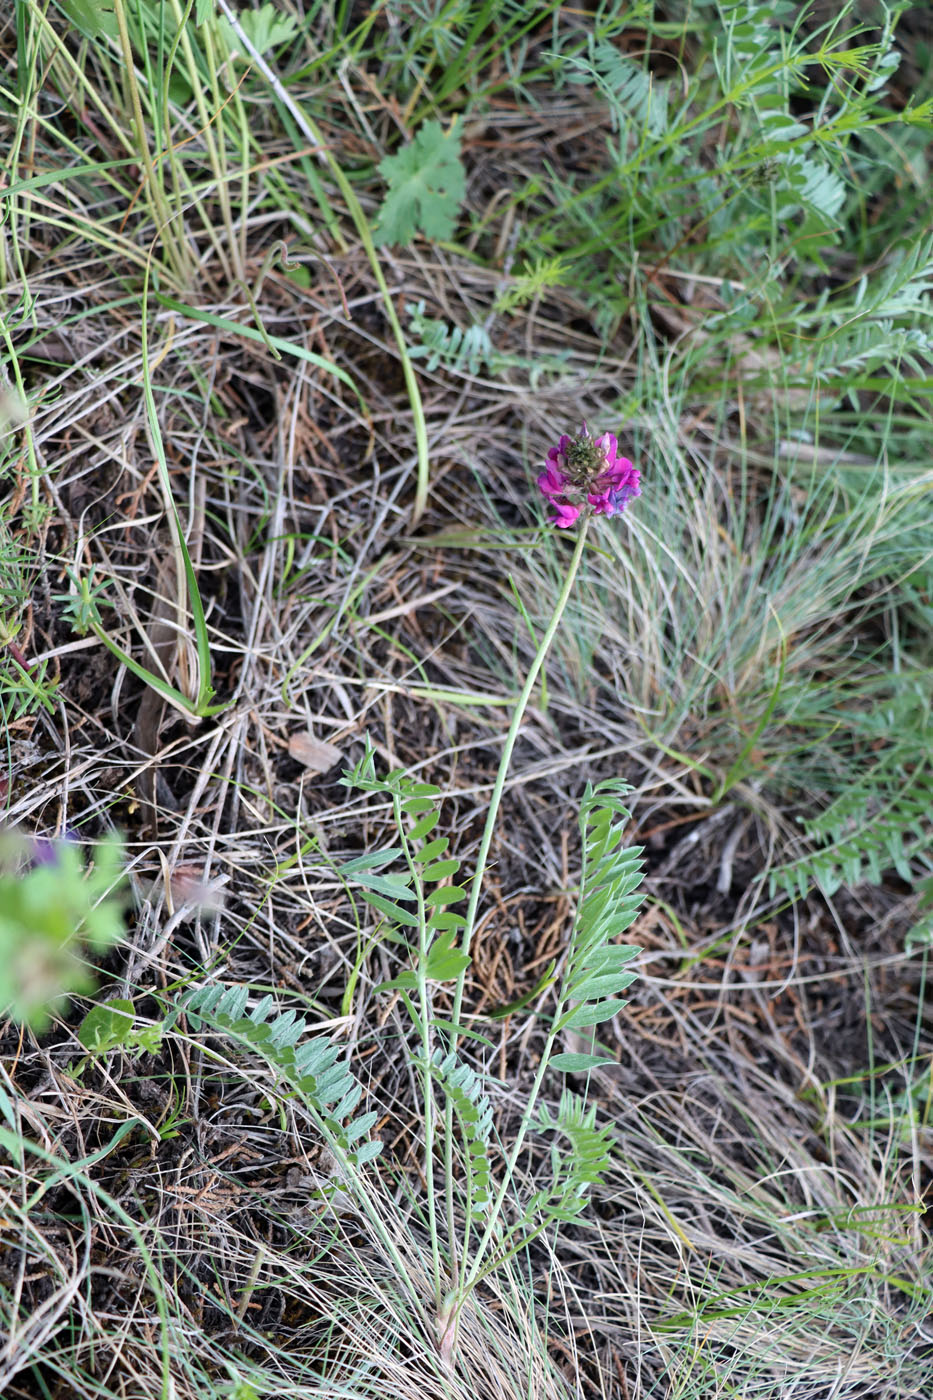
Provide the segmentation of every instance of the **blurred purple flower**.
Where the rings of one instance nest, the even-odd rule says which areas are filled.
[[[32,867],[43,866],[56,866],[60,864],[60,859],[63,848],[67,845],[74,845],[77,840],[77,833],[70,830],[65,832],[63,836],[54,839],[38,836],[29,839],[27,849],[29,860]]]

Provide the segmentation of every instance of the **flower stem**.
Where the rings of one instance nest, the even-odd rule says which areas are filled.
[[[525,713],[540,672],[566,607],[582,558],[589,521],[584,516],[563,586],[515,707],[492,792],[472,883],[468,908],[461,943],[461,950],[468,954],[474,932],[483,879],[512,754]],[[459,1023],[466,973],[465,969],[457,979],[452,1018],[455,1026]],[[455,1033],[452,1049],[457,1045]]]
[[[582,519],[573,555],[551,618],[539,645],[513,713],[492,792],[472,882],[466,922],[461,941],[461,950],[468,954],[474,933],[483,879],[513,750],[534,688],[568,602],[583,554],[589,521],[585,514]],[[445,1118],[445,1174],[447,1219],[453,1265],[456,1272],[453,1184],[453,1111],[448,1101]],[[467,968],[458,975],[454,997],[452,1014],[451,1051],[456,1050]]]

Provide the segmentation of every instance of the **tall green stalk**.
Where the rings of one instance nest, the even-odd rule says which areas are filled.
[[[550,620],[539,645],[516,704],[503,749],[490,800],[472,882],[466,918],[460,946],[462,954],[468,955],[474,933],[483,880],[513,751],[526,711],[543,665],[568,603],[584,552],[589,519],[585,514],[581,521],[573,555]],[[452,1105],[448,1102],[445,1115],[445,1172],[447,1221],[453,1282],[456,1289],[458,1271],[453,1194],[453,1163],[454,1141]],[[457,979],[453,1001],[451,1050],[456,1051],[467,968],[463,968]]]

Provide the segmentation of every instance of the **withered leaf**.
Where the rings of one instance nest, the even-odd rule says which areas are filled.
[[[313,772],[324,774],[343,761],[344,757],[341,751],[333,745],[315,738],[308,731],[300,731],[290,736],[288,743],[288,750],[291,757]]]

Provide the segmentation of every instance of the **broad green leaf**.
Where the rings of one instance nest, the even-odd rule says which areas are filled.
[[[430,962],[426,970],[427,980],[440,983],[456,980],[459,976],[470,964],[471,959],[468,954],[452,952],[444,957],[440,957]]]
[[[452,237],[461,202],[466,192],[465,172],[460,157],[460,135],[452,128],[446,133],[435,119],[424,123],[412,141],[396,154],[383,159],[378,167],[389,187],[379,214],[376,236],[377,245],[392,243],[409,244],[418,230],[431,239],[448,239]]]
[[[126,1044],[133,1034],[134,1009],[131,1001],[123,999],[114,999],[93,1008],[84,1018],[78,1030],[79,1043],[91,1054],[102,1054],[111,1049]]]
[[[114,7],[113,0],[60,0],[62,9],[67,17],[85,38],[92,39],[106,38],[119,39],[119,29]]]

